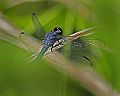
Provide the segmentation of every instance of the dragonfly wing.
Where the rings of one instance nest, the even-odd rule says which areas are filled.
[[[45,29],[39,21],[37,16],[36,13],[33,13],[32,16],[33,25],[34,25],[37,36],[37,38],[40,38],[38,39],[43,40],[44,36],[45,38],[46,30]]]
[[[92,65],[92,62],[97,58],[100,51],[99,50],[99,46],[98,46],[100,42],[97,40],[92,40],[94,39],[90,40],[85,38],[80,38],[75,40],[71,42],[66,41],[68,42],[65,44],[65,48],[61,48],[60,51],[65,56],[71,61],[77,63],[88,63]]]
[[[40,49],[42,45],[43,44],[39,41],[37,41],[39,40],[35,38],[27,34],[28,33],[21,32],[19,35],[19,37],[22,43],[27,47],[30,52],[35,53],[39,52]]]

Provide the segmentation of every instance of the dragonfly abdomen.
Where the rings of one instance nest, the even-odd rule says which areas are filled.
[[[50,46],[45,46],[47,45],[43,46],[43,47],[39,53],[36,59],[37,61],[37,59],[41,59],[44,55],[46,51],[47,51]]]

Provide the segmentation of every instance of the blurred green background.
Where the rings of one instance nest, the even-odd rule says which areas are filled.
[[[102,54],[99,59],[99,61],[94,66],[94,68],[100,76],[110,84],[112,88],[120,92],[120,55],[120,18],[120,1],[118,0],[0,0],[0,11],[10,23],[22,31],[29,32],[29,34],[34,34],[34,28],[32,24],[31,16],[32,12],[36,11],[41,22],[45,27],[49,31],[56,26],[61,26],[64,31],[65,31],[65,35],[71,34],[74,28],[77,32],[78,31],[91,26],[96,25],[100,27],[94,33],[93,37],[102,41],[107,45],[107,50],[101,50]],[[55,70],[54,68],[45,66],[50,63],[43,59],[41,64],[24,64],[23,62],[30,54],[22,49],[19,48],[7,42],[0,40],[0,96],[94,96],[93,94],[76,82],[70,79],[66,80],[66,76],[63,74]],[[67,85],[64,84],[67,83]]]

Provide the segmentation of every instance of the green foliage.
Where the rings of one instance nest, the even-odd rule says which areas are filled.
[[[14,0],[0,0],[0,10],[3,15],[13,24],[19,29],[32,34],[34,33],[34,28],[32,24],[31,14],[35,11],[38,15],[39,19],[44,26],[49,31],[56,26],[61,26],[64,31],[65,35],[71,34],[74,30],[80,31],[79,30],[95,25],[99,26],[95,33],[92,37],[101,40],[105,45],[101,50],[101,54],[98,62],[93,65],[95,69],[101,77],[112,85],[113,89],[115,88],[119,93],[120,91],[120,63],[119,55],[120,49],[120,38],[119,40],[120,33],[120,29],[119,24],[120,26],[119,0],[94,0],[94,2],[91,0],[71,0],[67,2],[64,0],[38,0],[34,1],[30,0],[22,0],[23,2],[19,0],[14,2]],[[0,41],[0,95],[5,96],[64,96],[94,96],[89,91],[80,86],[76,82],[69,80],[67,84],[66,90],[63,91],[64,87],[65,79],[66,77],[62,74],[51,68],[52,67],[45,66],[50,63],[43,59],[40,64],[24,64],[23,61],[27,58],[29,54],[15,46],[9,44],[3,41]]]

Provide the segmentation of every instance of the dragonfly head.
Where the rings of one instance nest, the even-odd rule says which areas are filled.
[[[59,34],[60,35],[62,35],[63,31],[60,27],[55,27],[53,30],[53,32],[55,32]]]

